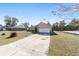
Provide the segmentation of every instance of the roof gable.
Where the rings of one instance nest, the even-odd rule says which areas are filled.
[[[36,26],[39,28],[51,28],[49,27],[51,26],[46,23],[41,22]]]

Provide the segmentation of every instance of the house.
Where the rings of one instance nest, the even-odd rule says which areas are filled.
[[[32,26],[28,29],[31,31],[34,33],[35,33],[35,26],[30,25]]]
[[[0,31],[2,31],[6,30],[5,27],[5,26],[0,25]]]
[[[10,31],[19,31],[28,30],[29,28],[30,27],[26,27],[24,24],[19,24],[21,25],[17,25],[13,27],[8,27],[0,25],[0,31],[7,31],[5,30]]]
[[[52,31],[52,29],[50,25],[46,23],[42,22],[41,22],[35,26],[32,26],[31,29],[34,33],[35,32],[45,34],[50,34]]]
[[[23,25],[17,25],[13,27],[6,27],[6,30],[15,31],[19,31],[26,30],[25,26]]]
[[[42,22],[40,22],[37,26],[37,32],[40,33],[45,33],[50,34],[52,30],[51,26],[49,24]]]
[[[0,31],[4,30],[3,29],[3,26],[0,26]]]

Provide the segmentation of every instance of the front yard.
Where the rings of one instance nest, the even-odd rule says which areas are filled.
[[[31,34],[31,32],[23,31],[0,31],[0,45],[3,45],[8,44],[15,41],[19,40],[25,37],[26,37]],[[6,38],[10,36],[12,32],[16,32],[17,36],[16,37],[8,38]],[[5,35],[3,34],[2,36],[2,33],[5,33]]]
[[[49,49],[49,55],[52,56],[72,56],[70,55],[74,56],[72,55],[76,56],[74,55],[78,56],[77,55],[79,56],[79,35],[75,35],[61,32],[54,32],[58,34],[56,35],[52,35],[51,37]]]

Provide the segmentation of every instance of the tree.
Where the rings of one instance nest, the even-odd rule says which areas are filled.
[[[79,20],[74,18],[75,19],[71,19],[73,20],[66,26],[66,30],[75,30],[79,29]]]
[[[74,19],[67,25],[69,26],[71,30],[76,30],[76,27],[78,23],[76,19]]]
[[[77,20],[76,26],[76,30],[79,30],[79,20]]]
[[[66,24],[64,20],[63,20],[59,22],[59,28],[61,31],[65,29],[65,24]]]
[[[6,27],[12,27],[16,25],[17,25],[18,19],[14,17],[5,16],[4,22],[5,20]]]
[[[17,25],[18,19],[14,17],[12,17],[11,21],[11,25],[12,27],[16,25]]]
[[[11,22],[11,18],[9,16],[5,16],[5,21],[4,19],[6,26],[6,27],[10,27]]]
[[[58,6],[58,8],[56,9],[54,9],[51,11],[52,15],[56,16],[57,17],[61,18],[65,17],[67,18],[65,19],[70,19],[71,16],[71,18],[75,17],[74,14],[75,14],[76,16],[79,11],[79,4],[72,4],[69,6],[68,7],[66,3],[66,5],[61,3],[59,4],[53,4],[53,6]],[[66,17],[67,16],[68,16],[70,17]]]
[[[66,24],[64,20],[62,20],[62,21],[54,23],[53,26],[53,30],[56,30],[61,31],[65,30],[65,26]]]
[[[50,22],[47,22],[48,25],[51,26]]]
[[[23,23],[23,24],[26,29],[28,29],[29,25],[29,24],[30,23],[27,22]]]
[[[79,30],[79,20],[74,18],[75,19],[71,19],[73,20],[68,24],[66,25],[65,21],[63,20],[59,22],[54,23],[53,26],[53,30],[57,30],[61,31],[66,30]]]
[[[53,30],[59,30],[59,23],[57,22],[53,24]]]

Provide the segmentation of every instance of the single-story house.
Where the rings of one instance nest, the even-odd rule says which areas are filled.
[[[24,25],[17,25],[13,27],[6,27],[6,30],[17,31],[27,30],[26,29]]]
[[[3,26],[0,26],[0,31],[4,30],[3,29]]]
[[[4,26],[0,26],[0,31],[6,30],[6,27]]]
[[[31,26],[29,29],[30,31],[35,32],[35,26]]]
[[[50,25],[46,23],[42,22],[41,22],[35,26],[33,26],[32,25],[31,30],[38,33],[45,33],[50,34],[52,31],[52,29]]]
[[[13,27],[12,27],[0,26],[0,31],[7,31],[5,30],[12,31],[17,31],[28,30],[29,28],[24,26],[22,23],[21,25],[17,25]]]

